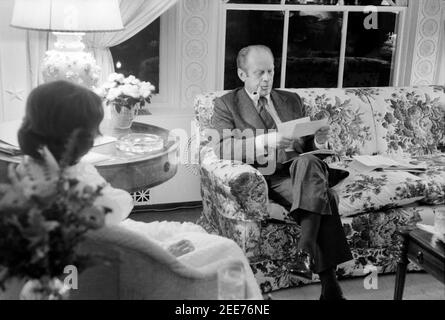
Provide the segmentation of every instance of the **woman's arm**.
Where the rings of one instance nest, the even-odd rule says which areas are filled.
[[[99,206],[107,208],[111,210],[106,216],[105,219],[106,225],[111,225],[116,224],[121,222],[127,218],[131,212],[134,206],[133,199],[129,193],[123,190],[114,188],[108,185],[102,190],[102,195],[97,198],[94,204],[95,206]]]

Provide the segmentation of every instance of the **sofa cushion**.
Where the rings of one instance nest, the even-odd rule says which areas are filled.
[[[420,201],[424,204],[435,205],[440,205],[445,204],[445,153],[432,155],[415,157],[420,161],[425,161],[428,165],[428,169],[425,173],[418,175],[422,180],[425,190],[425,197]]]
[[[375,113],[375,118],[377,125],[377,133],[378,153],[384,153],[404,152],[412,155],[421,155],[430,153],[436,151],[438,145],[445,145],[445,102],[444,87],[437,86],[423,87],[397,88],[374,88],[368,91],[367,97]]]
[[[377,152],[376,131],[373,118],[373,112],[369,103],[363,100],[352,91],[341,89],[299,89],[289,91],[296,92],[301,97],[305,105],[307,114],[314,120],[329,118],[331,127],[331,136],[329,141],[333,149],[341,155],[351,156],[361,154],[372,154]]]
[[[383,210],[404,206],[424,199],[424,186],[421,178],[413,174],[406,172],[384,171],[375,171],[364,173],[358,173],[351,170],[350,176],[335,186],[332,190],[336,191],[340,198],[339,209],[340,215],[346,217],[368,212]]]
[[[445,205],[435,206],[420,206],[415,204],[404,207],[390,210],[360,215],[352,218],[342,218],[343,223],[348,242],[351,247],[367,249],[368,248],[382,248],[390,246],[395,246],[399,244],[399,237],[395,231],[402,225],[413,226],[420,222],[424,224],[433,224],[435,213],[445,209]]]
[[[340,197],[339,211],[342,216],[346,217],[366,212],[382,210],[407,205],[418,201],[423,204],[430,205],[440,205],[445,204],[445,154],[435,154],[433,155],[421,156],[413,157],[414,160],[425,163],[427,167],[427,172],[420,174],[413,174],[406,172],[398,172],[392,171],[380,172],[376,171],[365,173],[356,172],[349,166],[350,162],[346,161],[335,163],[329,166],[347,170],[351,173],[349,177],[333,188]]]

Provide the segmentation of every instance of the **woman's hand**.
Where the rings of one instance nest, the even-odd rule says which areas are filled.
[[[195,248],[191,241],[187,240],[182,240],[169,246],[167,249],[170,253],[176,257],[178,257],[186,254],[193,251]]]

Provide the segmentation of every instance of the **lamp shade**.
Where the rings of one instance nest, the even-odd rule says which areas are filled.
[[[118,31],[123,29],[123,25],[118,0],[15,0],[11,26],[14,27],[42,31],[69,32],[95,32]]]

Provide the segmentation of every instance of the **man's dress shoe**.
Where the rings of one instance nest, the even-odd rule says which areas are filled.
[[[309,280],[312,280],[313,272],[314,260],[312,256],[307,252],[303,250],[300,250],[297,254],[297,258],[295,262],[294,263],[289,265],[289,272],[292,274],[305,278]]]

